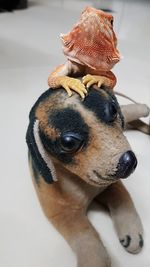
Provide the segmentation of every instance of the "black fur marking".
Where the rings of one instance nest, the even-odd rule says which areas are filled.
[[[61,137],[61,134],[71,132],[75,134],[79,134],[83,140],[84,144],[83,149],[85,148],[88,142],[89,138],[89,128],[87,124],[85,123],[80,114],[80,113],[70,108],[64,108],[66,109],[62,109],[56,110],[50,115],[49,120],[50,127],[52,127],[59,131]],[[63,151],[60,145],[59,139],[60,137],[56,138],[56,140],[49,139],[51,138],[47,136],[46,136],[42,130],[40,130],[40,135],[43,145],[48,152],[57,158],[64,163],[74,163],[74,154],[71,154]]]
[[[89,128],[87,124],[84,121],[79,112],[69,107],[67,108],[55,110],[51,116],[49,118],[49,122],[50,126],[55,128],[59,130],[61,133],[69,131],[70,133],[71,131],[80,134],[85,137],[84,138],[86,141],[88,138]]]
[[[121,244],[126,248],[128,248],[131,242],[131,237],[128,235],[126,235],[125,239],[120,240]]]
[[[84,106],[94,112],[97,118],[108,125],[112,126],[114,121],[115,121],[114,112],[115,107],[117,112],[119,116],[121,121],[122,127],[124,127],[124,121],[123,116],[121,112],[120,107],[114,94],[110,92],[111,91],[105,88],[99,90],[93,89],[91,88],[88,95],[82,103]],[[106,97],[103,93],[103,92],[107,93],[108,96]]]
[[[53,178],[50,170],[41,156],[38,150],[35,140],[33,132],[34,122],[34,120],[32,120],[29,125],[28,128],[26,136],[26,140],[29,150],[30,153],[33,161],[36,167],[36,170],[38,170],[40,175],[42,175],[46,183],[50,184],[53,183]]]
[[[39,180],[40,178],[39,173],[33,160],[30,154],[29,157],[30,159],[33,172],[33,174],[37,184],[39,185]]]
[[[139,246],[142,248],[144,244],[144,242],[143,238],[141,234],[139,234],[140,241],[139,242]]]

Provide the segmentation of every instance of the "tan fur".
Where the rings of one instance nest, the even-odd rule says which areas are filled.
[[[50,129],[49,125],[48,116],[50,112],[50,109],[52,112],[54,107],[54,103],[59,107],[61,107],[63,102],[65,99],[64,95],[61,100],[61,101],[59,100],[57,92],[55,96],[54,94],[51,98],[49,98],[44,101],[44,106],[42,102],[41,106],[40,104],[36,110],[35,114],[40,123],[41,130],[42,129],[44,129],[44,131],[47,135],[53,139],[57,137],[59,134],[56,130],[51,127]]]

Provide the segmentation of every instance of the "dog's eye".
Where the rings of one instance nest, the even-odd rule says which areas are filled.
[[[63,152],[70,153],[74,153],[80,149],[83,145],[84,141],[82,137],[79,134],[70,132],[68,133],[63,133],[60,138],[59,143]]]
[[[117,117],[118,112],[116,107],[115,103],[112,102],[111,105],[109,102],[109,104],[105,106],[104,113],[105,121],[109,123],[114,122]]]

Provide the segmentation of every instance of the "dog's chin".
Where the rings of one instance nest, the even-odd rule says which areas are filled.
[[[93,170],[92,173],[92,175],[88,175],[88,177],[89,183],[95,186],[99,187],[104,186],[108,186],[113,183],[117,181],[117,177],[116,179],[113,173],[113,175],[111,174],[106,175],[103,177],[100,173],[99,171],[95,170]]]
[[[104,180],[98,179],[100,180],[94,180],[96,179],[89,178],[89,179],[88,183],[92,185],[92,186],[101,187],[106,187],[113,183],[114,181],[115,183],[115,179],[112,179],[114,180],[107,178],[109,179]]]

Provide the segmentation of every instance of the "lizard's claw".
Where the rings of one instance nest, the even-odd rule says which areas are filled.
[[[72,95],[72,91],[71,90],[75,91],[76,92],[80,95],[82,99],[84,99],[86,94],[87,94],[87,91],[84,85],[80,80],[66,76],[61,76],[63,77],[58,77],[60,86],[62,86],[67,92],[70,97]]]
[[[103,76],[93,75],[88,74],[82,78],[82,81],[84,85],[86,85],[87,88],[91,87],[93,84],[97,84],[98,87],[101,87],[102,84],[107,85],[107,80],[109,79]]]

